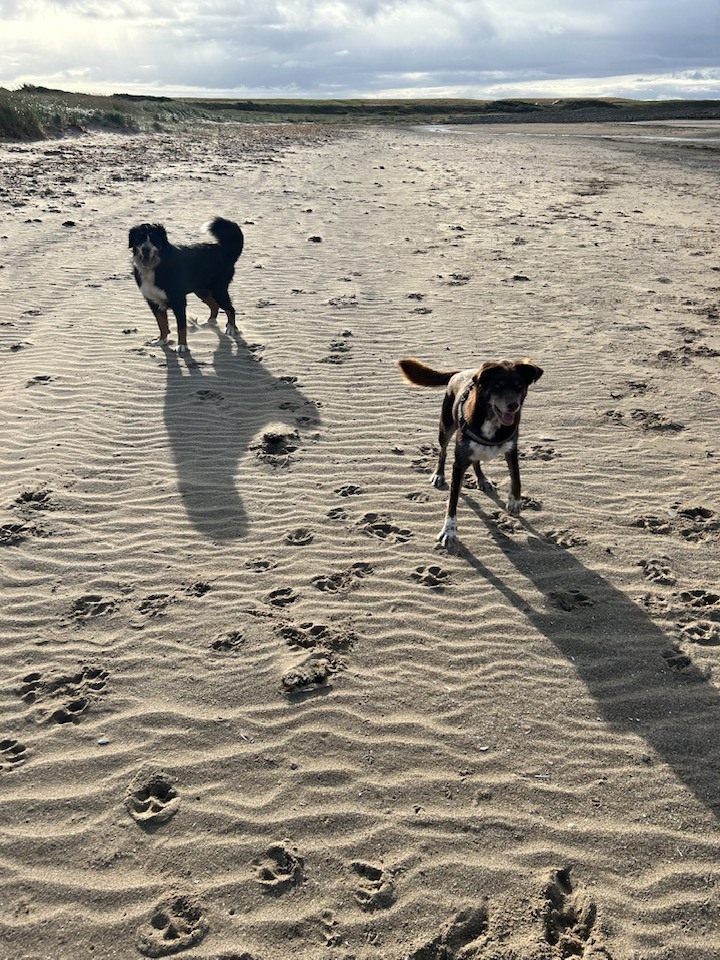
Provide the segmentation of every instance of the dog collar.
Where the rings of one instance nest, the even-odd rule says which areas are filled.
[[[464,415],[464,406],[470,392],[476,385],[472,380],[463,391],[458,401],[457,411],[458,425],[460,430],[463,435],[474,442],[487,446],[497,446],[508,442],[516,437],[518,430],[517,425],[508,437],[500,441],[494,440],[489,440],[480,436],[471,430]]]

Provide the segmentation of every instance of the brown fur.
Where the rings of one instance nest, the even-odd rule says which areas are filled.
[[[543,375],[543,371],[530,358],[514,361],[493,361],[485,363],[479,369],[449,372],[437,371],[413,357],[399,360],[398,365],[405,379],[415,385],[429,387],[447,386],[440,419],[439,439],[440,451],[436,470],[430,480],[435,487],[445,486],[445,467],[448,445],[451,438],[456,437],[454,463],[445,525],[437,536],[444,546],[451,546],[456,540],[456,516],[459,494],[466,469],[473,464],[480,490],[491,492],[493,488],[484,476],[479,462],[504,454],[509,469],[511,484],[507,507],[510,513],[517,514],[521,507],[521,489],[517,445],[522,406],[529,386]]]

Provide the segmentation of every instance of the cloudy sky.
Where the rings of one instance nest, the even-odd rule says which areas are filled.
[[[280,97],[412,97],[451,96],[484,98],[548,96],[622,96],[652,99],[671,97],[720,98],[720,0],[67,0],[0,0],[0,86],[13,88],[28,83],[96,93],[129,92],[172,95]]]

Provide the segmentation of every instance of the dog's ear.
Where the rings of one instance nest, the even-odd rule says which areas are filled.
[[[167,234],[165,228],[162,224],[158,224],[153,227],[157,232],[159,241],[161,245],[161,249],[168,246],[169,242]]]
[[[138,235],[139,231],[137,226],[130,229],[128,239],[128,244],[129,248],[134,248],[137,244],[138,239],[139,239]]]
[[[522,360],[516,361],[514,365],[517,373],[521,376],[528,386],[540,379],[543,374],[543,370],[538,366],[529,358],[525,358]]]
[[[501,367],[501,364],[493,361],[489,361],[484,364],[476,373],[473,377],[474,383],[481,389],[486,388],[488,385],[493,373]]]

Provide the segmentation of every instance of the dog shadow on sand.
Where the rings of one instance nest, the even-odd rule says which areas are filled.
[[[504,534],[472,497],[462,497],[486,527],[491,538],[520,574],[536,587],[545,598],[537,608],[509,587],[501,577],[461,544],[456,554],[490,583],[570,660],[611,730],[642,736],[647,744],[647,756],[638,758],[638,764],[662,760],[715,816],[720,818],[720,695],[689,657],[678,657],[672,640],[640,606],[596,572],[585,567],[572,553],[544,537],[523,518],[522,525],[532,539],[521,543]],[[703,610],[691,611],[700,620]]]
[[[216,333],[219,340],[210,364],[195,360],[191,354],[178,354],[166,348],[167,374],[164,417],[176,469],[179,493],[190,521],[197,530],[209,539],[218,542],[242,538],[248,531],[248,517],[242,501],[243,472],[239,463],[252,447],[256,455],[268,464],[269,473],[279,473],[290,465],[304,441],[300,431],[316,427],[321,422],[317,408],[295,385],[296,377],[274,377],[238,333],[226,337],[214,323],[202,327]]]

